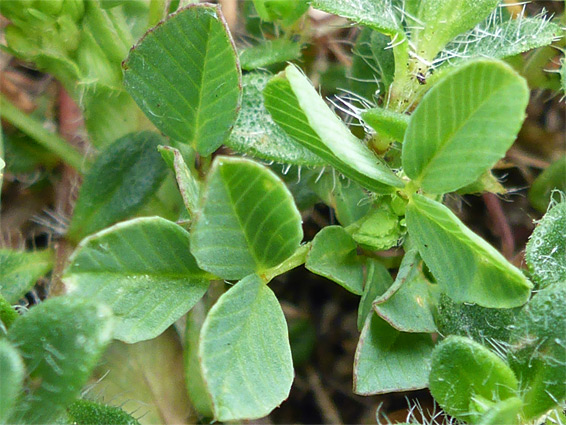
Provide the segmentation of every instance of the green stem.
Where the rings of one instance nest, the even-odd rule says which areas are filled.
[[[265,282],[269,282],[274,278],[291,270],[305,263],[306,261],[307,255],[311,248],[311,244],[310,242],[300,246],[294,254],[285,261],[277,266],[267,270],[263,273],[261,275]]]
[[[65,163],[79,171],[84,167],[85,161],[83,155],[64,140],[58,136],[46,130],[41,123],[27,115],[16,107],[2,95],[0,95],[0,116],[4,119],[9,122],[24,133],[31,137],[39,144],[62,159]]]

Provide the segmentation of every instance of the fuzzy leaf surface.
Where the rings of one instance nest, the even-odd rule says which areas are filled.
[[[263,72],[250,72],[242,77],[243,90],[242,107],[226,145],[239,152],[251,154],[256,157],[288,164],[307,165],[324,165],[324,161],[305,147],[298,143],[285,132],[273,119],[266,109],[264,104],[263,91],[272,75]]]
[[[201,331],[199,351],[204,378],[211,397],[215,418],[220,421],[230,421],[260,418],[267,415],[288,397],[294,375],[293,366],[286,321],[278,301],[271,289],[256,275],[250,275],[236,284],[221,296],[209,312]]]
[[[481,59],[467,63],[455,69],[446,75],[426,94],[412,116],[405,134],[402,156],[403,167],[407,175],[418,182],[424,190],[430,193],[446,193],[472,183],[493,166],[505,153],[513,143],[525,117],[525,109],[529,99],[529,90],[524,79],[517,74],[511,67],[501,62]]]
[[[294,253],[303,237],[300,214],[295,205],[291,194],[282,181],[272,171],[257,163],[243,158],[225,157],[217,157],[208,176],[199,212],[196,216],[191,232],[191,250],[200,267],[224,279],[240,279],[252,273],[260,273],[279,264]]]
[[[357,254],[357,244],[342,226],[327,226],[317,233],[312,243],[312,248],[308,254],[305,266],[308,270],[314,273],[325,277],[339,284],[346,289],[354,294],[361,295],[363,291],[363,264],[360,257]]]
[[[52,423],[65,408],[71,402],[78,396],[104,349],[111,339],[113,323],[110,310],[91,301],[61,297],[46,300],[34,307],[27,313],[14,322],[7,337],[20,352],[32,382],[27,395],[22,395],[8,423],[18,423],[39,424]]]
[[[15,406],[21,391],[25,376],[25,367],[22,359],[17,349],[6,339],[2,338],[0,341],[0,423],[7,423],[11,413]]]
[[[537,281],[539,287],[543,288],[551,284],[556,283],[562,284],[566,283],[566,200],[555,205],[546,213],[533,232],[528,242],[525,254],[525,259],[532,273],[533,278]]]
[[[74,402],[68,407],[67,412],[68,415],[73,424],[80,425],[104,425],[108,424],[119,425],[139,425],[139,422],[129,414],[119,407],[111,406],[81,399]]]
[[[536,294],[523,309],[514,323],[510,348],[507,358],[519,381],[522,397],[524,404],[523,410],[524,416],[528,419],[539,417],[548,410],[558,407],[566,398],[566,339],[565,335],[566,325],[566,286],[564,281],[547,287]]]
[[[386,34],[393,35],[402,31],[391,0],[374,1],[372,0],[313,0],[312,7],[323,11],[329,13],[341,16],[353,21],[358,24],[364,25]]]
[[[432,359],[429,387],[435,399],[447,413],[460,419],[475,423],[480,413],[476,407],[474,400],[481,404],[481,400],[495,403],[515,396],[518,388],[518,382],[513,372],[503,360],[484,346],[468,338],[457,336],[449,336],[435,348]]]
[[[124,83],[127,90],[147,116],[161,131],[176,141],[189,144],[203,155],[210,155],[224,142],[236,118],[241,98],[241,75],[234,45],[219,7],[210,5],[189,5],[168,17],[148,32],[132,50],[124,63]]]
[[[345,125],[326,104],[303,73],[295,65],[290,65],[286,68],[284,76],[280,75],[273,78],[267,85],[264,91],[265,105],[276,123],[280,125],[290,136],[348,177],[365,187],[377,193],[388,193],[393,191],[393,187],[404,187],[403,183],[383,161],[372,153],[369,148],[353,135]]]
[[[192,307],[206,291],[209,283],[207,274],[199,269],[190,251],[189,233],[174,223],[158,217],[135,219],[115,225],[82,241],[70,259],[70,265],[65,272],[63,279],[70,293],[78,297],[94,299],[111,307],[116,317],[115,338],[132,343],[156,337]]]
[[[428,380],[433,343],[429,335],[404,333],[397,331],[375,314],[371,314],[366,320],[356,351],[354,363],[354,393],[361,395],[369,395],[426,388]]]
[[[240,53],[239,57],[242,69],[250,71],[255,69],[264,67],[297,59],[301,57],[301,44],[289,39],[277,39],[273,40],[263,40],[260,44],[243,49]]]
[[[86,175],[79,194],[68,233],[69,237],[76,242],[87,236],[129,217],[140,209],[156,191],[166,176],[166,167],[157,150],[158,145],[164,142],[163,138],[156,133],[146,131],[125,136],[108,147],[97,159]]]
[[[37,280],[51,270],[53,266],[53,251],[47,250],[29,252],[17,251],[6,249],[0,249],[0,292],[5,299],[12,304],[16,304],[34,285]]]
[[[421,256],[430,269],[440,286],[441,290],[457,302],[475,303],[484,307],[499,308],[508,308],[520,306],[528,300],[532,285],[518,269],[511,264],[494,248],[465,226],[446,206],[420,195],[414,195],[408,205],[406,218],[409,234],[416,244]]]

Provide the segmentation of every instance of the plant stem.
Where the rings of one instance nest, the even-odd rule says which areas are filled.
[[[67,164],[80,172],[86,162],[83,155],[64,140],[58,136],[46,130],[41,123],[21,111],[2,95],[0,95],[0,116],[7,121],[26,134],[34,139],[37,143],[58,156]]]
[[[300,246],[294,254],[285,261],[277,266],[267,270],[261,274],[261,278],[262,277],[266,283],[270,281],[274,278],[301,265],[305,263],[307,255],[311,248],[311,244],[310,242]]]

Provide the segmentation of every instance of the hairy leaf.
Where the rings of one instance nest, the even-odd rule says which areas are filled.
[[[426,191],[432,193],[446,193],[472,183],[488,170],[502,157],[514,141],[524,119],[529,93],[525,80],[506,64],[491,60],[475,60],[459,67],[444,76],[424,97],[412,116],[405,134],[402,156],[404,171]]]
[[[457,302],[475,303],[484,307],[499,308],[508,308],[520,306],[528,300],[532,285],[519,270],[511,264],[494,248],[466,227],[446,206],[420,195],[414,195],[409,203],[406,216],[409,234],[416,244],[421,256],[440,285],[440,289]]]
[[[372,0],[314,0],[311,5],[317,9],[347,18],[359,24],[364,25],[389,35],[393,35],[402,32],[399,20],[396,14],[391,0],[374,1]]]
[[[538,292],[524,308],[515,321],[511,338],[511,343],[507,358],[519,380],[520,390],[524,404],[523,412],[526,418],[530,419],[538,417],[550,409],[559,407],[566,397],[566,338],[564,330],[566,329],[566,285],[561,281]]]
[[[357,246],[355,242],[342,226],[327,226],[316,235],[312,243],[312,248],[308,254],[305,266],[308,270],[314,273],[325,277],[339,284],[349,291],[360,296],[363,291],[363,266],[362,259],[356,254]]]
[[[6,249],[0,249],[0,292],[5,299],[10,303],[14,304],[30,290],[31,290],[38,279],[50,271],[53,266],[53,252],[49,250],[26,252],[15,251]]]
[[[533,232],[528,242],[525,254],[525,259],[539,287],[543,288],[553,283],[566,283],[566,200],[563,201],[553,206],[545,215]]]
[[[202,327],[199,350],[202,369],[206,385],[211,396],[215,418],[220,421],[230,421],[259,418],[266,416],[288,396],[294,376],[292,360],[285,317],[275,296],[269,287],[256,275],[250,275],[233,286],[229,291],[222,295],[210,311]]]
[[[301,44],[288,39],[277,39],[273,40],[263,40],[260,44],[242,49],[239,57],[242,69],[250,71],[255,69],[293,60],[300,58],[301,54]]]
[[[87,300],[73,299],[67,297],[60,297],[47,300],[36,306],[14,323],[10,330],[9,339],[20,352],[31,379],[29,393],[21,397],[8,423],[44,424],[53,422],[69,403],[77,397],[112,335],[112,323],[110,309]]]
[[[300,70],[293,65],[289,65],[286,69],[284,75],[273,78],[264,89],[265,104],[275,122],[281,126],[289,135],[344,174],[369,189],[378,193],[391,193],[394,187],[403,187],[403,183],[383,161],[372,153],[364,144],[351,133],[345,125],[330,109]]]
[[[503,360],[484,346],[468,338],[457,336],[450,336],[439,344],[435,349],[433,353],[429,384],[431,392],[435,399],[447,413],[457,418],[475,423],[481,411],[482,401],[486,404],[499,402],[513,397],[517,394],[518,382],[513,372]]]
[[[260,274],[267,269],[279,264],[294,253],[303,237],[300,214],[294,204],[291,194],[280,179],[268,169],[257,163],[243,158],[217,157],[209,174],[201,201],[201,208],[195,219],[191,232],[191,250],[200,267],[224,279],[239,279],[255,272]]]
[[[80,425],[104,425],[108,424],[119,425],[139,425],[138,421],[119,407],[110,406],[86,400],[77,400],[68,407],[67,412],[68,415],[73,424]]]
[[[262,93],[272,75],[262,72],[251,72],[243,76],[243,92],[242,107],[226,145],[239,152],[250,154],[256,157],[288,164],[307,165],[324,165],[324,161],[305,147],[298,143],[285,132],[273,119],[266,109]]]
[[[139,132],[125,136],[112,144],[99,156],[87,174],[81,187],[68,233],[69,237],[76,242],[87,236],[124,219],[128,218],[139,210],[157,190],[166,175],[166,167],[157,150],[157,146],[165,140],[156,133],[148,132]]]
[[[203,155],[210,155],[224,142],[235,120],[241,97],[241,77],[235,48],[219,6],[194,4],[179,10],[150,30],[132,50],[124,63],[124,83],[128,91],[150,120],[163,132],[176,141],[189,144]]]
[[[97,300],[111,307],[117,319],[114,337],[123,341],[132,343],[156,337],[191,308],[202,296],[208,288],[207,274],[199,269],[191,253],[188,232],[174,223],[158,217],[134,219],[114,226],[83,240],[69,260],[70,265],[65,272],[63,279],[68,289],[74,296]]]
[[[362,395],[369,395],[400,391],[408,391],[427,387],[433,343],[429,335],[404,333],[397,331],[375,314],[371,314],[366,320],[356,351],[354,363],[354,393]]]

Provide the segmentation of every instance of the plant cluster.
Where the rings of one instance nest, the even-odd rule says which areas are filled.
[[[368,395],[428,388],[445,413],[464,423],[491,424],[539,423],[547,417],[566,424],[562,411],[566,397],[566,203],[556,191],[565,165],[562,159],[543,173],[530,194],[536,207],[548,211],[535,230],[525,251],[528,271],[517,268],[469,228],[443,203],[447,195],[504,191],[490,171],[513,144],[525,118],[532,81],[540,81],[541,69],[528,68],[520,54],[535,48],[539,53],[561,38],[561,27],[546,16],[514,16],[497,0],[254,0],[243,3],[247,31],[257,39],[253,44],[238,50],[219,6],[160,1],[22,0],[0,2],[0,12],[12,22],[6,30],[7,51],[56,76],[83,108],[89,139],[99,152],[91,163],[1,97],[2,117],[85,175],[74,211],[62,238],[75,248],[62,275],[66,294],[51,297],[26,311],[12,308],[53,265],[53,251],[20,252],[0,249],[0,380],[0,423],[138,423],[120,408],[81,398],[81,392],[111,340],[149,344],[185,316],[184,339],[185,369],[190,400],[202,418],[226,422],[265,417],[288,397],[295,373],[286,318],[269,282],[300,265],[360,297],[357,323],[361,333],[354,360],[354,393]],[[350,73],[349,94],[329,106],[297,63],[312,32],[305,14],[310,7],[345,18],[360,26]],[[325,227],[310,241],[304,242],[301,212],[321,201],[333,209],[340,224]],[[395,248],[404,250],[398,267],[387,265],[374,253]],[[543,88],[565,89],[564,70],[544,80]],[[129,348],[112,348],[106,362],[119,364]],[[295,167],[300,176],[294,183],[273,163]],[[166,342],[146,347],[167,359]],[[206,293],[223,287],[213,305],[202,300]],[[181,197],[170,193],[173,175]],[[215,154],[223,144],[235,154]],[[398,269],[394,279],[387,268]]]

